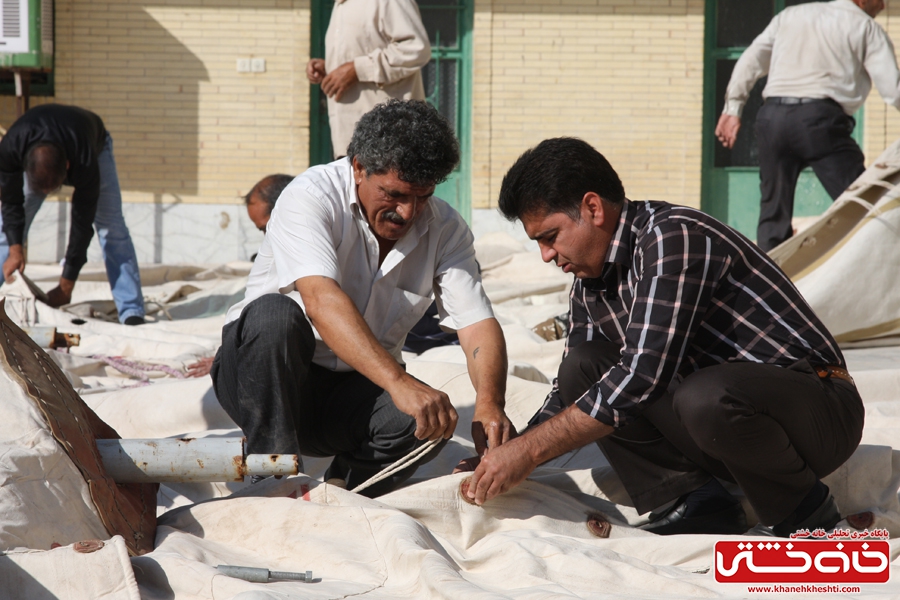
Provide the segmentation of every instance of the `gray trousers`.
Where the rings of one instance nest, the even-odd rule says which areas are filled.
[[[223,327],[222,345],[216,356],[211,372],[214,388],[221,405],[247,436],[248,453],[273,453],[304,454],[310,456],[336,456],[326,476],[345,478],[351,489],[424,443],[414,437],[415,420],[396,408],[388,393],[357,372],[335,372],[312,363],[315,341],[311,326],[299,305],[283,294],[267,294],[248,304],[239,318]],[[363,494],[372,497],[389,492],[411,476],[416,465],[366,489]],[[422,463],[436,455],[437,450],[432,450]]]
[[[817,481],[835,470],[853,454],[861,439],[864,417],[864,407],[854,385],[839,379],[821,379],[805,359],[787,368],[747,362],[729,363],[702,369],[686,377],[681,384],[644,408],[640,417],[597,442],[622,481],[637,510],[643,514],[701,486],[713,476],[738,484],[764,524],[773,526],[789,516]],[[562,404],[570,405],[620,360],[620,346],[596,339],[573,348],[560,366],[558,380]]]

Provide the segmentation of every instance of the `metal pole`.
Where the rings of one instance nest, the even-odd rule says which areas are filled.
[[[295,475],[303,467],[299,455],[276,454],[268,455],[244,455],[244,438],[191,438],[173,439],[159,439],[97,440],[97,446],[107,472],[117,483],[184,482],[213,482],[242,481],[245,476],[260,475]]]

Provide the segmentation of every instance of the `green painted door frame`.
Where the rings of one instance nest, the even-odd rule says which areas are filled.
[[[471,221],[472,107],[472,31],[474,12],[474,0],[417,0],[432,47],[432,59],[423,69],[423,79],[427,101],[436,107],[454,125],[460,144],[460,164],[447,180],[436,188],[435,195],[447,201],[462,214],[467,221]],[[310,166],[332,161],[333,154],[331,146],[326,100],[319,85],[310,86]],[[324,39],[334,0],[313,0],[311,14],[311,57],[324,57]]]
[[[758,161],[755,157],[756,145],[753,127],[756,112],[762,101],[760,96],[765,80],[758,82],[748,101],[735,149],[730,151],[721,147],[713,134],[724,103],[724,92],[734,64],[749,44],[762,30],[773,16],[786,7],[811,0],[707,0],[705,8],[702,158],[702,187],[701,206],[703,210],[737,229],[752,239],[756,236],[760,198]],[[825,211],[832,201],[810,168],[801,173],[795,193],[794,216],[815,216]],[[862,132],[863,108],[855,114],[857,126],[852,137],[862,146]],[[733,22],[727,22],[729,13],[722,8],[730,9]],[[729,38],[720,44],[720,36]]]

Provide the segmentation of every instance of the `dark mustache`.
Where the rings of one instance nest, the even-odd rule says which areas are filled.
[[[382,214],[384,219],[391,221],[393,223],[401,226],[406,224],[407,220],[402,217],[395,211],[388,211]]]

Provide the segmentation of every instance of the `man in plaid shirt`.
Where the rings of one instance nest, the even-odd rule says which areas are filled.
[[[739,534],[748,529],[741,503],[723,488],[720,480],[737,483],[761,520],[760,533],[785,536],[799,529],[834,528],[841,516],[822,479],[850,458],[861,438],[865,410],[836,342],[784,273],[761,250],[736,231],[698,210],[659,202],[627,201],[620,179],[604,157],[581,139],[548,139],[522,155],[503,179],[498,207],[508,219],[521,219],[527,234],[539,244],[543,259],[576,276],[570,297],[570,323],[564,357],[551,392],[523,435],[485,453],[470,482],[469,495],[478,505],[522,482],[540,463],[592,442],[598,443],[641,514],[675,501],[666,510],[651,514],[645,529],[661,534],[690,533]]]

